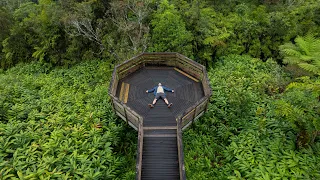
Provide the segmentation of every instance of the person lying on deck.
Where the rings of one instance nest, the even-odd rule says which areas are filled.
[[[166,87],[164,85],[163,87],[161,83],[159,83],[158,86],[156,86],[153,88],[149,90],[146,90],[146,93],[149,93],[154,92],[155,98],[152,103],[153,104],[148,104],[150,108],[153,108],[156,103],[158,99],[162,98],[164,100],[168,107],[169,108],[174,104],[170,103],[169,103],[166,97],[165,91],[171,92],[174,93],[174,90]]]

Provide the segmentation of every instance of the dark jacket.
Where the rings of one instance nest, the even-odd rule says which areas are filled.
[[[155,97],[157,93],[157,89],[159,86],[155,86],[155,87],[149,90],[148,91],[149,94],[150,92],[154,92]],[[172,92],[172,89],[166,87],[165,86],[162,86],[164,90],[164,92],[166,91],[168,91],[168,92]],[[165,94],[165,93],[164,93]]]

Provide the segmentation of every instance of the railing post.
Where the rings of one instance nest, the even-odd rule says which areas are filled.
[[[181,125],[182,121],[182,117],[180,116],[179,115],[177,122],[177,140],[178,154],[179,168],[180,180],[186,180],[185,168],[184,161],[183,143],[182,140],[182,129]]]
[[[196,117],[196,111],[198,106],[197,105],[194,109],[194,114],[192,120],[192,126]]]
[[[141,180],[142,161],[143,145],[143,133],[144,135],[143,129],[143,125],[140,121],[139,125],[138,136],[137,152],[137,156],[136,171],[136,180]]]
[[[127,113],[127,109],[128,108],[124,107],[124,111],[127,124],[128,124],[128,118]]]

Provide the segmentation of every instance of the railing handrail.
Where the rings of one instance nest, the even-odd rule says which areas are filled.
[[[184,161],[184,153],[183,149],[182,132],[181,122],[182,118],[180,116],[177,120],[177,140],[178,154],[179,168],[180,180],[184,180],[186,179],[186,175]]]
[[[132,60],[137,58],[143,55],[143,53],[140,54],[127,60],[123,62],[121,62],[121,63],[116,65],[115,68],[116,69],[120,66],[127,63]]]
[[[181,120],[183,116],[184,116],[197,107],[203,102],[207,100],[209,96],[205,96],[199,100],[192,106],[188,108],[186,109],[188,110],[186,110],[182,113],[181,118]]]
[[[113,86],[115,82],[115,80],[114,80],[116,77],[116,69],[115,67],[112,74],[112,78],[110,83],[109,84],[108,94],[111,96],[112,95],[113,97]]]
[[[112,99],[113,107],[116,111],[118,115],[133,127],[138,130],[138,145],[136,171],[136,179],[141,180],[143,139],[143,117],[136,112],[119,99],[116,95],[119,81],[123,78],[143,67],[150,65],[161,66],[176,67],[194,77],[201,82],[204,93],[204,97],[199,100],[191,107],[185,110],[177,119],[177,141],[178,145],[179,167],[180,179],[182,180],[186,179],[182,137],[182,129],[189,125],[207,109],[212,91],[205,66],[181,54],[174,52],[151,52],[153,53],[144,52],[115,66],[112,76],[112,79],[109,85],[109,89],[108,93]]]
[[[189,64],[196,68],[200,70],[203,70],[205,67],[199,63],[194,61],[191,59],[181,54],[174,52],[165,52],[167,53],[161,52],[156,52],[150,53],[144,52],[130,59],[125,61],[120,64],[116,65],[115,68],[116,69],[121,70],[117,72],[123,71],[124,70],[120,68],[123,66],[125,67],[128,63],[132,62],[133,63],[137,63],[131,60],[134,60],[140,58],[142,58],[138,60],[142,61],[139,63],[143,63],[146,59],[143,58],[152,57],[170,56],[175,58],[175,61],[184,60]],[[171,59],[167,59],[167,61],[171,61]]]
[[[124,109],[128,111],[138,118],[139,122],[139,124],[142,123],[143,125],[143,117],[136,112],[124,103],[123,102],[119,100],[119,98],[111,94],[109,94],[112,98],[113,100],[120,104],[121,104],[121,105]],[[132,124],[134,123],[129,120]]]
[[[131,113],[140,120],[143,120],[142,116],[141,116],[133,110],[120,101],[115,95],[115,90],[111,89],[118,87],[112,83],[117,83],[119,80],[119,78],[123,78],[123,76],[126,76],[136,70],[144,66],[148,63],[152,63],[153,62],[162,64],[170,66],[172,65],[181,68],[185,67],[186,72],[197,77],[197,78],[201,80],[202,85],[204,93],[204,96],[191,107],[187,109],[182,113],[182,117],[194,110],[204,101],[209,99],[212,93],[212,90],[210,86],[210,82],[207,75],[206,67],[197,62],[196,62],[189,58],[185,56],[175,52],[151,52],[153,53],[144,52],[116,66],[113,75],[113,79],[111,84],[110,82],[109,93],[114,100],[121,105],[120,108]],[[195,71],[190,70],[186,67],[191,67]],[[135,128],[138,125],[136,121]],[[179,62],[183,63],[179,66]],[[124,114],[121,110],[120,114]],[[199,113],[197,110],[196,115]],[[156,58],[159,57],[159,59]]]
[[[142,163],[143,143],[143,137],[144,133],[143,128],[143,124],[141,123],[139,123],[138,140],[137,149],[136,170],[136,180],[141,180]]]
[[[203,67],[203,71],[202,69],[203,73],[202,86],[204,86],[204,81],[208,86],[210,88],[206,89],[204,87],[204,90],[205,96],[209,96],[209,98],[212,94],[212,89],[210,83],[210,79],[209,81],[208,74],[206,68],[207,67]],[[206,90],[209,90],[208,94],[207,92],[206,94]]]

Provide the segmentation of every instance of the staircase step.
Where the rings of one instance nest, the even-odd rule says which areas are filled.
[[[177,141],[176,137],[177,135],[177,131],[175,127],[168,129],[163,128],[159,129],[153,128],[149,128],[144,129],[144,143],[142,157],[142,179],[179,179],[179,165],[178,156]]]
[[[177,127],[178,126],[151,126],[149,127],[143,127],[144,130],[153,130],[168,129],[175,129],[176,131]]]
[[[175,137],[177,136],[177,132],[176,129],[155,129],[153,130],[144,130],[144,137]]]

